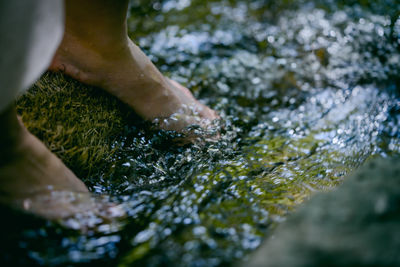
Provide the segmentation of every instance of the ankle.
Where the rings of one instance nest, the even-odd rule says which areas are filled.
[[[110,54],[122,49],[126,49],[128,41],[128,37],[126,33],[118,33],[108,34],[93,32],[93,29],[88,29],[86,30],[70,28],[67,27],[64,33],[63,40],[60,47],[65,47],[69,49],[75,46],[81,46],[93,51],[97,51],[101,54]]]

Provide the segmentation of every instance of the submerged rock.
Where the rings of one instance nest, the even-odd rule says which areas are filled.
[[[106,234],[81,234],[53,225],[34,226],[11,231],[6,227],[2,235],[4,250],[1,246],[0,266],[33,265],[78,266],[228,266],[242,259],[258,247],[264,238],[313,192],[329,190],[341,183],[346,175],[372,157],[400,155],[400,100],[399,96],[400,72],[400,24],[398,0],[333,1],[329,0],[297,1],[241,0],[131,0],[128,24],[131,35],[164,74],[188,87],[205,104],[218,111],[222,119],[221,138],[203,145],[173,146],[174,133],[154,130],[152,126],[139,119],[131,110],[97,88],[88,87],[61,75],[47,74],[18,101],[18,111],[29,130],[43,141],[95,194],[108,195],[113,202],[121,204],[127,214],[122,226],[110,235],[109,224],[100,225]],[[2,214],[4,218],[11,218],[11,226],[18,218]]]
[[[369,162],[348,178],[342,186],[335,191],[317,195],[300,209],[276,230],[276,234],[272,237],[251,257],[249,262],[243,263],[242,266],[250,267],[263,266],[288,266],[293,267],[310,266],[400,266],[400,260],[400,199],[400,159],[376,159]]]

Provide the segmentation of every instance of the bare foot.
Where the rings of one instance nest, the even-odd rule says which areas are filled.
[[[195,99],[189,90],[176,82],[164,77],[140,49],[127,37],[95,42],[68,30],[68,17],[67,20],[67,29],[62,42],[56,54],[50,67],[51,71],[60,71],[84,83],[102,88],[130,106],[144,119],[157,123],[160,128],[167,130],[173,130],[181,132],[188,126],[195,124],[205,128],[214,120],[218,118],[215,112]]]
[[[15,111],[10,110],[0,115],[0,123],[3,129],[7,129],[0,134],[0,146],[1,150],[0,159],[0,203],[4,204],[8,206],[44,217],[49,219],[64,218],[76,213],[81,207],[69,204],[61,205],[50,198],[51,194],[56,191],[67,191],[81,193],[88,193],[86,186],[52,153],[35,137],[25,129],[21,122],[17,120]],[[43,196],[48,199],[47,203],[43,202]],[[41,201],[40,205],[37,204]]]
[[[103,228],[110,231],[119,226],[119,218],[124,217],[125,213],[121,207],[103,198],[92,196],[83,182],[76,177],[55,155],[48,150],[46,146],[28,131],[17,117],[14,109],[10,108],[0,114],[0,127],[5,130],[0,132],[0,204],[18,210],[52,220],[57,220],[60,224],[73,229],[83,231],[91,230],[100,231],[98,226],[106,224],[110,227]]]

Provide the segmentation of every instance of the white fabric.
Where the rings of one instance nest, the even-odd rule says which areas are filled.
[[[0,0],[0,112],[12,103],[17,93],[28,88],[32,84],[36,81],[49,65],[54,54],[62,38],[64,25],[64,19],[63,0]]]

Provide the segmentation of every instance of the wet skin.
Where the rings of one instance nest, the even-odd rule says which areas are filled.
[[[66,4],[66,27],[64,37],[49,68],[53,71],[60,71],[84,83],[102,88],[130,106],[145,120],[156,122],[158,127],[168,130],[182,131],[188,126],[196,124],[205,128],[218,117],[214,111],[197,101],[187,88],[163,76],[142,51],[129,38],[127,34],[126,17],[129,1],[91,0],[86,1],[68,0]],[[51,219],[67,217],[91,208],[91,204],[86,197],[77,205],[73,203],[54,202],[42,200],[55,191],[62,191],[87,193],[88,189],[70,170],[35,137],[29,133],[17,118],[12,107],[1,114],[0,122],[7,131],[0,136],[1,148],[0,173],[1,203]]]
[[[46,146],[28,131],[17,117],[15,110],[11,107],[4,112],[0,114],[0,123],[3,129],[8,129],[0,133],[0,146],[2,152],[0,156],[0,203],[48,218],[61,218],[70,216],[75,212],[74,207],[67,204],[57,205],[52,205],[51,201],[40,206],[36,205],[36,201],[39,201],[38,197],[50,195],[52,191],[59,190],[83,193],[87,193],[88,190],[82,181],[77,178],[62,162],[61,160],[48,150]]]
[[[133,108],[137,114],[146,120],[157,122],[161,129],[181,131],[186,127],[195,124],[205,127],[218,117],[215,112],[195,99],[189,90],[183,86],[163,76],[145,54],[128,38],[126,17],[128,5],[128,1],[119,1],[117,5],[111,1],[96,1],[92,0],[83,2],[70,0],[66,2],[66,28],[63,40],[50,67],[51,71],[60,71],[84,83],[101,88],[115,96]],[[179,119],[170,119],[172,115]]]

